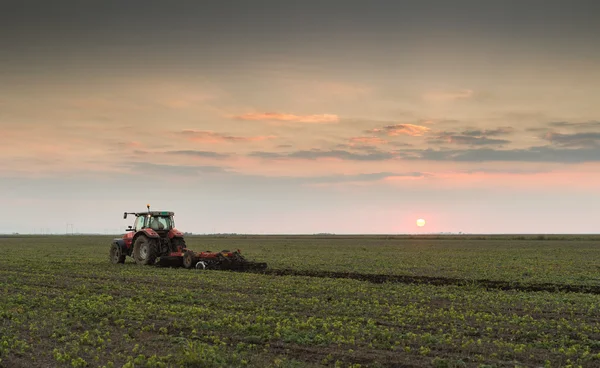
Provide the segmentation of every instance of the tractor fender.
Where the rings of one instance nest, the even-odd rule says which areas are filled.
[[[126,245],[124,240],[120,238],[115,238],[114,240],[113,238],[112,244],[116,244],[120,246],[122,250],[124,250],[126,249]]]
[[[118,238],[113,239],[113,240],[111,245],[115,245],[115,244],[119,246],[121,250],[122,254],[128,254],[128,248],[124,239]]]
[[[133,232],[129,232],[125,234],[124,234],[122,238],[122,239],[124,242],[126,248],[131,248],[133,240],[133,238],[135,234]]]
[[[144,228],[136,233],[133,237],[131,245],[132,244],[133,245],[139,236],[143,235],[149,238],[159,238],[159,236],[153,229],[149,228]]]
[[[174,228],[169,231],[168,236],[169,239],[176,238],[180,238],[184,237],[184,234],[180,231]]]
[[[159,238],[159,235],[153,229],[149,228],[145,228],[137,233],[135,237],[136,237],[143,233],[145,235],[149,238]]]

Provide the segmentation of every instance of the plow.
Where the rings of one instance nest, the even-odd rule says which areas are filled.
[[[113,239],[110,247],[109,258],[112,263],[124,263],[127,257],[131,257],[139,265],[153,265],[171,267],[183,267],[188,269],[246,271],[257,270],[263,270],[267,268],[267,263],[249,261],[241,254],[241,250],[202,251],[198,252],[187,248],[183,233],[175,228],[173,217],[175,212],[167,211],[151,211],[148,204],[146,212],[125,212],[122,218],[126,219],[130,214],[135,216],[134,225],[128,227],[127,232],[120,238]]]

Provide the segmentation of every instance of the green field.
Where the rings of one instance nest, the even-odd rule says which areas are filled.
[[[474,237],[342,236],[282,236],[188,237],[188,247],[197,250],[239,249],[251,260],[268,262],[270,268],[263,274],[177,269],[135,265],[129,257],[124,265],[114,265],[108,262],[109,236],[0,237],[0,367],[218,367],[222,366],[275,367],[333,366],[340,367],[600,367],[600,236],[569,237],[505,236]]]

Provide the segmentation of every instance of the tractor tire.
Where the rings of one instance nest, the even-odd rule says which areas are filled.
[[[183,265],[186,269],[190,269],[195,267],[197,260],[195,254],[191,251],[186,251],[183,256]]]
[[[140,235],[135,241],[133,251],[133,257],[136,263],[140,265],[154,265],[157,259],[158,247],[157,240],[148,238],[144,235]]]
[[[123,252],[120,245],[116,243],[113,243],[110,248],[109,257],[110,261],[115,264],[123,264],[125,261],[126,256]]]
[[[182,249],[186,249],[186,243],[184,238],[180,238],[179,237],[175,238],[172,238],[171,241],[171,247],[173,252],[177,252],[178,251],[178,247],[181,247]]]

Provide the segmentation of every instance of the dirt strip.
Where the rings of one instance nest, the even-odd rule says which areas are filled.
[[[304,276],[311,277],[332,278],[351,279],[376,283],[429,284],[427,285],[446,286],[450,285],[463,286],[476,286],[489,289],[506,290],[512,290],[530,292],[570,292],[594,294],[600,294],[600,285],[556,284],[558,283],[527,283],[480,279],[466,279],[442,277],[378,274],[370,274],[351,272],[321,271],[286,269],[267,269],[256,273],[279,276]]]

